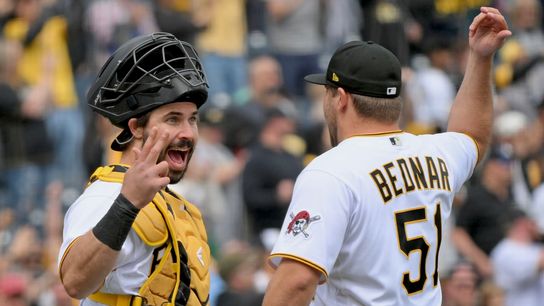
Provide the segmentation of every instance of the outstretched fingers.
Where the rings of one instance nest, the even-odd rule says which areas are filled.
[[[146,156],[148,156],[151,149],[156,141],[156,140],[158,133],[158,129],[155,127],[153,127],[150,132],[141,149],[138,149],[139,152],[138,152],[136,161],[141,161],[146,159]]]
[[[169,139],[169,134],[168,132],[164,132],[159,136],[158,136],[154,139],[150,149],[146,157],[146,162],[150,164],[156,164],[159,157],[164,148],[168,145]]]
[[[158,186],[164,187],[170,183],[170,179],[168,175],[169,171],[168,163],[166,161],[162,161],[155,166],[155,170],[157,174],[157,176],[155,179]]]

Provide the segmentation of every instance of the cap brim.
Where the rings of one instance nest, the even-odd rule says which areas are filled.
[[[315,84],[324,85],[328,84],[328,83],[326,79],[326,75],[324,74],[311,74],[306,76],[305,75],[304,80],[307,82]]]

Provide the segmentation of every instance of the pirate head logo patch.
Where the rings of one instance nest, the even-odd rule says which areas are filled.
[[[320,215],[311,216],[309,212],[305,210],[302,210],[295,215],[291,212],[290,214],[291,220],[288,226],[286,234],[292,234],[294,237],[302,233],[305,238],[309,238],[309,234],[307,232],[308,227],[311,223],[321,219]]]

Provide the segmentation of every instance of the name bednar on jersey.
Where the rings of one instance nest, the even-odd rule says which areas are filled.
[[[308,75],[306,81],[326,86],[323,108],[333,148],[313,160],[297,178],[291,202],[279,236],[270,256],[270,263],[276,268],[265,295],[263,306],[310,305],[434,306],[442,303],[438,263],[442,234],[442,223],[451,213],[454,196],[473,173],[480,156],[484,155],[489,144],[493,112],[491,73],[493,54],[511,34],[504,18],[497,9],[484,7],[470,26],[469,41],[470,49],[464,79],[451,109],[447,132],[428,135],[414,135],[400,130],[399,121],[402,105],[399,95],[402,82],[400,62],[393,53],[376,43],[356,41],[344,44],[333,54],[325,74]]]
[[[451,191],[448,168],[443,159],[439,157],[434,157],[426,156],[423,158],[415,157],[401,158],[388,162],[381,167],[373,170],[370,174],[378,189],[382,197],[384,203],[389,202],[394,196],[397,197],[409,192],[416,190],[440,189],[447,191]],[[394,173],[395,169],[399,172],[403,181],[400,182],[398,178]],[[400,140],[398,138],[390,138],[391,142],[394,144]],[[421,159],[425,160],[426,168],[423,168]],[[398,183],[402,183],[399,187]]]

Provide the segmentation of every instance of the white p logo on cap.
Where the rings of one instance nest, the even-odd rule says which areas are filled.
[[[388,87],[386,91],[386,94],[389,95],[396,95],[397,92],[397,88],[395,87]]]

